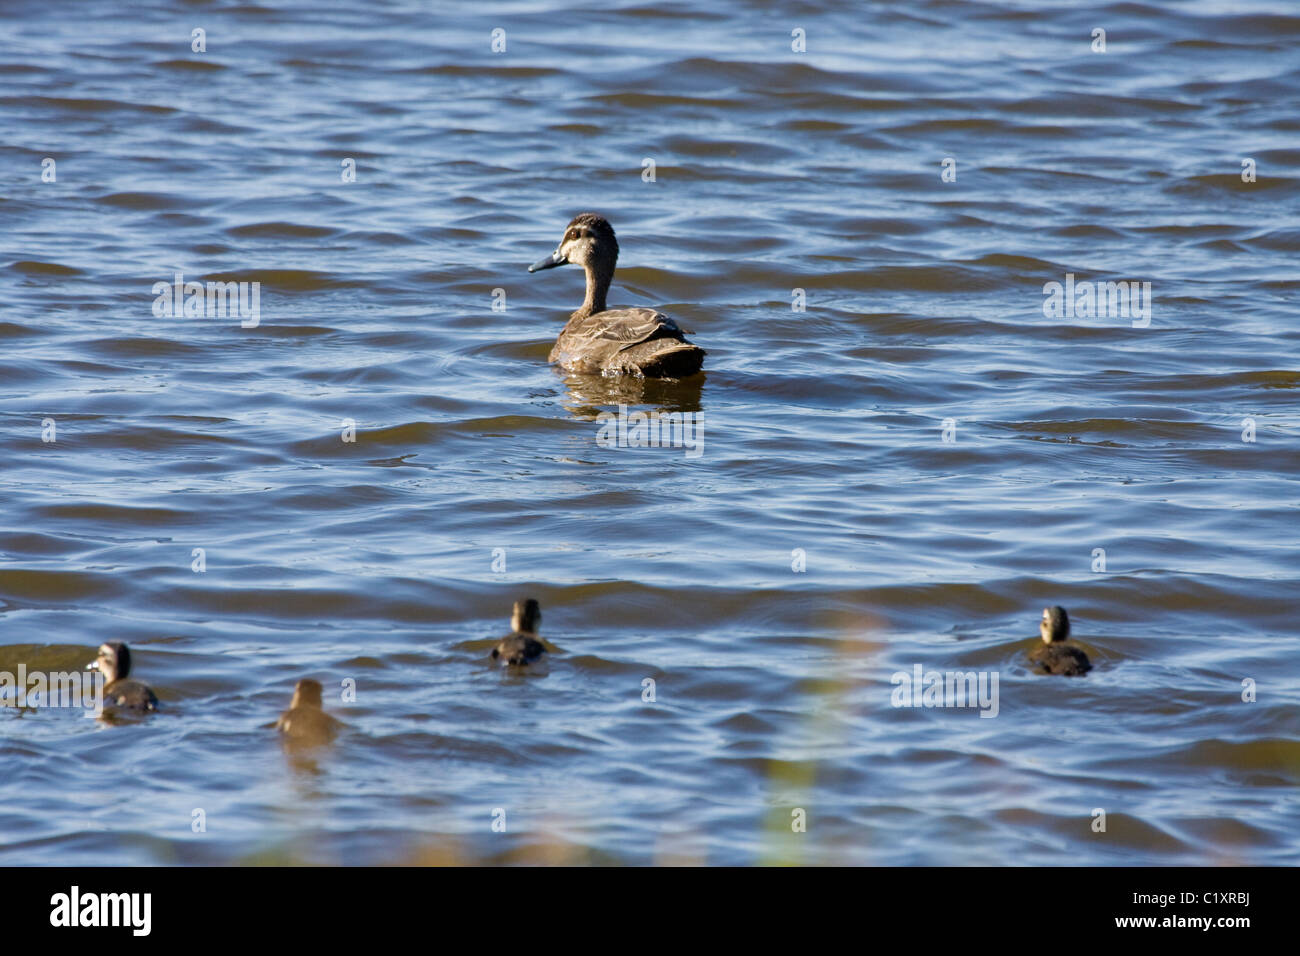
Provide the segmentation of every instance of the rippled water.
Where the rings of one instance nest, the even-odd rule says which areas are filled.
[[[0,42],[0,291],[0,629],[0,669],[60,670],[87,663],[102,640],[126,640],[163,703],[158,716],[115,726],[54,709],[0,712],[0,863],[408,862],[1295,863],[1300,820],[1296,601],[1300,339],[1296,326],[1300,16],[1290,2],[1101,5],[931,2],[774,9],[762,3],[551,5],[300,4],[135,6],[10,4]],[[545,363],[551,342],[583,291],[576,269],[526,275],[577,211],[609,215],[623,248],[611,303],[663,307],[710,353],[697,381],[647,384],[564,377]],[[328,705],[350,728],[333,749],[287,756],[268,726],[306,675],[356,683],[356,703]],[[999,712],[892,707],[891,674],[915,668],[997,673]],[[185,278],[260,282],[260,321],[154,316],[152,285]],[[702,414],[704,450],[601,447],[598,414],[621,405]],[[1044,284],[1074,280],[1151,282],[1151,319],[1046,315]],[[545,671],[512,677],[484,664],[517,596],[537,596],[555,653]],[[1083,679],[1036,677],[1024,664],[1044,604],[1064,604],[1096,669]]]

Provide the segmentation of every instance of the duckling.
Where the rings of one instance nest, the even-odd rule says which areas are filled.
[[[546,652],[546,648],[536,637],[541,617],[539,603],[534,599],[528,599],[514,602],[512,618],[512,633],[501,640],[497,647],[491,651],[492,660],[501,660],[510,665],[525,665],[535,662]]]
[[[685,378],[701,371],[705,351],[688,341],[673,319],[653,309],[639,308],[606,309],[606,295],[614,274],[619,248],[613,229],[604,216],[586,212],[572,218],[556,251],[528,268],[530,273],[570,263],[582,266],[586,276],[586,294],[582,306],[570,316],[548,358],[568,371],[609,375],[626,374],[652,378]]]
[[[322,685],[317,680],[301,679],[296,683],[289,709],[282,714],[276,724],[276,728],[289,740],[296,743],[316,744],[329,742],[334,739],[343,724],[322,710]]]
[[[1044,645],[1036,648],[1030,653],[1030,659],[1037,664],[1039,673],[1069,676],[1082,676],[1090,670],[1092,665],[1083,650],[1067,642],[1070,634],[1070,624],[1066,610],[1059,606],[1044,608],[1039,630]]]
[[[128,710],[153,711],[158,710],[158,701],[152,690],[142,682],[127,679],[131,668],[131,657],[129,649],[125,643],[117,641],[103,643],[99,648],[96,660],[87,666],[86,670],[99,670],[105,677],[104,697],[106,702]]]

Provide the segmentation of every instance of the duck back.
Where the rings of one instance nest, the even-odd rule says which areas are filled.
[[[119,679],[106,685],[104,689],[105,703],[132,710],[155,711],[159,708],[156,696],[148,686],[138,681],[127,679]]]
[[[562,331],[550,355],[550,360],[572,371],[596,374],[631,374],[649,377],[686,377],[700,371],[706,351],[687,341],[683,332],[673,319],[653,309],[624,308],[603,311],[589,315],[575,314]]]
[[[1086,654],[1079,648],[1069,644],[1055,643],[1040,646],[1030,653],[1030,659],[1036,664],[1039,673],[1069,676],[1081,676],[1091,670],[1091,664]]]
[[[340,722],[319,708],[310,706],[298,706],[287,711],[279,718],[277,729],[288,738],[295,741],[307,743],[325,743],[333,740],[341,726]]]
[[[512,633],[503,639],[492,652],[492,659],[502,661],[506,664],[518,666],[532,663],[539,659],[545,652],[545,646],[531,636],[516,633]]]

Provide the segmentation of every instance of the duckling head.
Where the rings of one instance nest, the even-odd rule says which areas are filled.
[[[1060,642],[1067,640],[1070,633],[1070,625],[1068,615],[1065,609],[1059,606],[1053,606],[1044,609],[1040,623],[1040,634],[1044,643],[1048,644]]]
[[[574,217],[566,228],[564,236],[555,252],[533,264],[527,269],[530,273],[570,263],[595,272],[612,274],[619,253],[619,249],[613,228],[604,217],[593,213],[583,213]]]
[[[319,709],[322,705],[322,686],[318,681],[311,679],[301,679],[296,683],[290,709],[306,706]]]
[[[104,643],[99,647],[97,657],[95,661],[86,666],[86,670],[99,670],[104,676],[106,681],[110,683],[127,677],[130,671],[131,663],[130,653],[126,643],[114,641]]]
[[[540,624],[541,616],[539,603],[534,599],[530,598],[515,602],[511,622],[512,630],[518,633],[535,635]]]

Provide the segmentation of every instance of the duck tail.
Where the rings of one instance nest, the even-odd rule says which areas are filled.
[[[685,378],[700,372],[706,352],[692,343],[660,339],[643,345],[651,346],[635,357],[634,364],[635,370],[645,377],[660,378]]]

